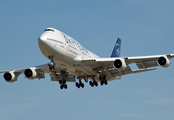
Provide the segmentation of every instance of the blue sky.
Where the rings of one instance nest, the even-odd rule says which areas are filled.
[[[49,62],[42,54],[39,49],[37,40],[46,27],[53,27],[67,34],[75,39],[86,48],[93,52],[101,57],[108,57],[114,45],[116,38],[120,37],[122,41],[121,56],[136,56],[153,55],[174,53],[173,44],[174,46],[174,21],[174,0],[96,0],[30,0],[26,1],[20,0],[7,0],[0,2],[0,37],[1,35],[0,52],[1,59],[0,66],[0,70],[5,70],[23,68],[43,64]],[[73,120],[86,120],[93,119],[104,120],[108,119],[135,120],[145,120],[149,119],[158,120],[174,120],[174,86],[174,75],[173,77],[174,64],[167,68],[158,67],[156,71],[124,76],[121,80],[109,82],[108,86],[101,86],[92,88],[85,82],[85,89],[77,89],[73,83],[68,83],[68,90],[60,90],[58,82],[51,82],[49,75],[43,80],[27,80],[21,74],[16,83],[8,83],[3,80],[3,74],[1,74],[0,85],[0,120],[10,120],[14,119],[23,120],[46,120],[50,119]],[[131,68],[136,68],[134,64]],[[174,63],[172,58],[171,62]]]

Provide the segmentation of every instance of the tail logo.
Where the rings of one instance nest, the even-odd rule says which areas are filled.
[[[119,47],[116,51],[116,54],[119,55],[120,54],[119,49]]]
[[[115,46],[119,46],[119,44],[117,42]]]
[[[115,44],[112,52],[110,57],[120,57],[120,53],[121,43],[121,39],[118,38]]]

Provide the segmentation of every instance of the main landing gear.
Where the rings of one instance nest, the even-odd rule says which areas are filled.
[[[106,79],[106,75],[103,75],[99,77],[101,85],[105,85],[103,84],[107,85],[108,83]],[[94,77],[92,82],[91,80],[89,83],[91,87],[92,87],[96,86],[97,88],[98,84],[95,80],[95,79]]]
[[[65,88],[66,90],[67,88],[66,80],[64,78],[63,80],[59,80],[60,88],[61,89]]]
[[[75,84],[77,88],[81,88],[80,87],[84,88],[84,83],[82,83],[80,78],[79,77],[79,82],[76,82]]]
[[[95,78],[92,79],[94,80],[89,82],[89,83],[91,87],[92,87],[96,86],[97,88],[98,84],[95,80]]]
[[[103,84],[107,85],[108,83],[106,79],[106,75],[101,75],[99,78],[101,82],[100,82],[102,86]]]

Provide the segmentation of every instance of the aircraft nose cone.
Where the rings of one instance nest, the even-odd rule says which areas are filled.
[[[54,45],[48,38],[49,37],[48,34],[43,33],[39,38],[38,41],[39,47],[45,49],[52,49]]]
[[[38,39],[39,42],[46,42],[47,39],[48,38],[43,35],[41,35]]]
[[[40,45],[47,45],[48,43],[48,41],[46,35],[41,35],[38,39],[39,46]]]

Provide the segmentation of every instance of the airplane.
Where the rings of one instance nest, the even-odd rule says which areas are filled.
[[[95,54],[85,48],[79,43],[71,37],[64,33],[56,29],[52,28],[47,28],[41,35],[38,40],[38,44],[40,49],[42,53],[46,58],[50,60],[48,63],[32,67],[22,69],[18,69],[10,70],[0,71],[0,73],[4,73],[3,77],[5,81],[11,83],[15,82],[20,74],[24,74],[24,77],[30,80],[36,79],[44,79],[47,72],[50,76],[52,81],[57,81],[60,85],[60,89],[67,89],[67,82],[75,82],[75,86],[78,88],[84,88],[84,83],[82,82],[82,78],[85,82],[89,82],[90,87],[98,86],[98,82],[102,85],[107,85],[109,81],[117,80],[121,79],[123,75],[138,73],[155,70],[157,69],[156,66],[160,66],[166,68],[171,65],[170,58],[174,58],[174,54],[156,55],[149,56],[127,57],[120,57],[121,41],[120,37],[117,39],[112,52],[111,53],[110,57],[106,58],[101,58]],[[129,65],[129,64],[133,64],[133,63],[137,65],[138,69],[133,71]]]

